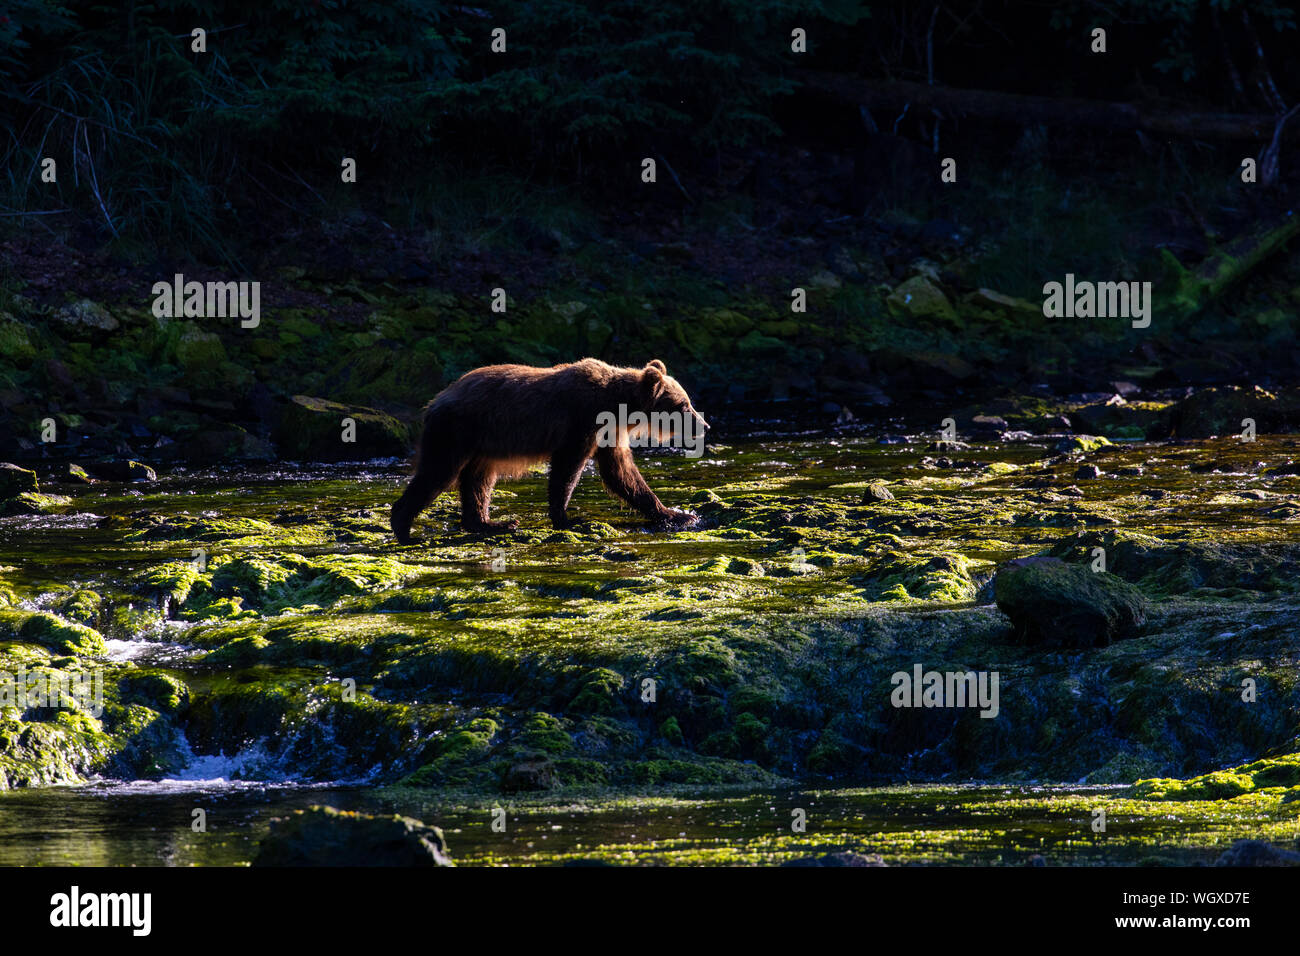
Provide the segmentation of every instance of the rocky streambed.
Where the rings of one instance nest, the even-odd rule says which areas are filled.
[[[518,532],[487,537],[455,531],[456,499],[444,496],[424,517],[423,544],[396,547],[385,522],[407,468],[402,460],[125,474],[91,483],[37,464],[38,488],[16,473],[0,535],[0,672],[48,686],[99,680],[101,705],[0,707],[1,853],[51,863],[34,820],[59,807],[72,830],[135,812],[175,821],[181,856],[128,835],[64,846],[74,861],[247,862],[271,812],[319,803],[417,816],[447,829],[451,855],[467,862],[781,862],[844,848],[898,862],[1025,862],[1034,852],[1060,862],[1214,862],[1232,840],[1251,837],[1290,846],[1300,819],[1298,565],[1300,561],[1300,440],[1283,434],[1148,442],[1112,427],[1114,442],[1063,432],[978,431],[953,444],[904,426],[845,422],[833,429],[759,428],[694,460],[667,453],[642,455],[646,478],[668,504],[693,508],[702,519],[689,533],[649,532],[587,477],[575,497],[578,525],[558,533],[545,522],[544,475],[502,485],[493,507],[522,520]],[[927,706],[924,694],[898,696],[899,677],[935,673],[996,677],[996,706]],[[188,830],[188,807],[229,806],[225,850]],[[496,808],[516,822],[502,834],[489,827]]]

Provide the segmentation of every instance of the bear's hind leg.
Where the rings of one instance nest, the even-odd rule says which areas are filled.
[[[496,468],[493,462],[475,458],[460,472],[459,487],[462,509],[461,527],[466,531],[482,533],[512,530],[518,527],[518,521],[496,522],[489,520],[489,506],[497,478]]]
[[[569,524],[566,512],[575,489],[587,462],[591,457],[593,449],[584,446],[580,447],[573,446],[559,449],[551,457],[548,485],[549,516],[555,529],[564,529]]]
[[[453,483],[462,469],[463,460],[448,455],[428,456],[422,455],[416,472],[402,496],[393,504],[391,514],[391,527],[399,544],[411,544],[410,529],[415,517]]]

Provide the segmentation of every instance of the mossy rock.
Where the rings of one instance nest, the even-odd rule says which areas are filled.
[[[1289,754],[1281,757],[1261,759],[1236,768],[1215,771],[1188,779],[1155,778],[1139,780],[1132,786],[1132,793],[1137,799],[1182,801],[1191,800],[1216,800],[1229,799],[1264,788],[1293,788],[1300,785],[1300,754]]]
[[[918,319],[924,318],[950,320],[956,320],[957,313],[943,291],[928,276],[916,275],[900,284],[887,299],[887,304],[891,312],[897,315]]]
[[[287,817],[272,819],[269,832],[260,844],[252,866],[294,866],[363,867],[380,866],[444,867],[453,865],[442,830],[413,818],[397,815],[386,817],[342,811],[326,806],[314,806],[306,810],[295,811]]]
[[[1300,423],[1296,399],[1290,393],[1285,398],[1259,387],[1226,386],[1202,389],[1178,403],[1171,410],[1172,431],[1177,437],[1194,439],[1242,433],[1245,428],[1242,420],[1253,419],[1257,433],[1292,432]]]
[[[4,461],[0,466],[0,501],[11,499],[25,493],[39,492],[39,487],[35,472]]]
[[[359,405],[349,405],[304,395],[295,395],[283,409],[272,436],[282,457],[293,459],[331,461],[388,457],[407,457],[411,447],[411,429],[392,415]],[[347,418],[355,424],[344,430]],[[345,441],[345,436],[356,440]]]
[[[96,479],[109,481],[130,482],[147,481],[151,482],[157,480],[157,475],[154,469],[136,460],[111,460],[102,462],[95,462],[88,466],[87,471]]]
[[[47,612],[28,613],[19,611],[0,612],[0,633],[8,631],[12,639],[42,646],[61,654],[99,656],[106,654],[107,649],[102,636],[95,630],[84,625],[66,621],[55,615]]]
[[[502,791],[508,793],[549,790],[560,784],[556,766],[549,756],[538,754],[526,756],[509,767],[502,776],[501,785]]]
[[[73,500],[66,496],[40,493],[36,492],[23,492],[8,500],[0,500],[0,515],[27,515],[44,514],[71,504]]]
[[[998,571],[994,584],[996,605],[1010,619],[1019,640],[1031,644],[1057,644],[1074,647],[1106,646],[1118,639],[1134,636],[1145,621],[1147,600],[1136,588],[1111,573],[1093,571],[1089,566],[1068,564],[1054,557],[1035,557],[1011,562]]]

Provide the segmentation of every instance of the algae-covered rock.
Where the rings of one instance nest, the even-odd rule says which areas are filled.
[[[880,482],[872,482],[863,493],[862,504],[869,504],[873,502],[894,500],[895,497],[885,484]]]
[[[8,462],[1,462],[0,467],[0,501],[15,498],[23,493],[38,492],[39,488],[36,473],[29,470]]]
[[[923,275],[917,275],[900,284],[887,299],[888,306],[895,314],[904,315],[914,318],[929,318],[956,319],[956,312],[942,290],[929,278]]]
[[[272,436],[283,457],[302,460],[345,460],[384,457],[407,457],[411,446],[411,429],[393,416],[375,409],[354,405],[349,405],[304,395],[295,395],[283,409]]]
[[[88,299],[83,299],[68,305],[53,313],[53,318],[62,324],[72,327],[83,327],[106,331],[113,331],[119,328],[119,323],[103,306]]]
[[[1083,435],[1076,435],[1060,440],[1053,448],[1058,453],[1065,454],[1077,452],[1089,453],[1111,444],[1109,440],[1103,436]]]
[[[383,866],[444,867],[453,865],[442,830],[414,818],[397,815],[386,817],[339,810],[328,806],[314,806],[306,810],[294,811],[290,816],[272,819],[269,834],[261,841],[253,866]]]
[[[1246,419],[1254,420],[1256,434],[1294,431],[1300,421],[1294,398],[1281,399],[1279,395],[1259,387],[1224,386],[1202,389],[1178,403],[1170,410],[1173,433],[1180,438],[1207,438],[1244,432]]]
[[[157,481],[157,475],[154,469],[136,460],[109,460],[109,461],[91,463],[86,469],[93,477],[101,480],[126,482]]]
[[[0,637],[40,645],[62,654],[102,655],[107,652],[102,636],[95,630],[84,625],[67,621],[51,613],[45,612],[30,613],[16,610],[0,612]]]
[[[1094,571],[1088,566],[1067,564],[1054,556],[1017,559],[998,571],[994,584],[996,605],[1010,619],[1020,640],[1032,644],[1059,644],[1075,647],[1106,646],[1115,640],[1134,635],[1145,620],[1147,601],[1136,588],[1112,574]]]
[[[1128,402],[1117,396],[1107,401],[1077,408],[1070,412],[1070,419],[1080,428],[1097,435],[1105,435],[1117,438],[1158,438],[1169,434],[1170,406],[1161,403],[1136,401]]]
[[[1300,852],[1287,849],[1259,840],[1239,840],[1234,842],[1231,848],[1223,853],[1215,863],[1215,867],[1293,867],[1300,866]]]
[[[1132,787],[1132,794],[1138,799],[1180,801],[1228,799],[1262,789],[1300,787],[1300,754],[1290,754],[1274,758],[1264,758],[1239,767],[1211,772],[1187,779],[1153,778],[1139,780]]]
[[[852,579],[864,586],[868,595],[875,599],[890,600],[917,600],[951,602],[971,601],[976,597],[978,586],[972,576],[972,562],[960,554],[942,553],[928,556],[893,553],[888,555],[865,575]]]
[[[527,756],[508,768],[502,777],[501,788],[506,793],[547,790],[557,786],[558,780],[555,765],[549,756],[539,754]]]
[[[12,498],[5,500],[0,500],[0,515],[27,515],[44,514],[71,503],[72,499],[66,496],[32,492],[24,492]]]
[[[782,867],[883,867],[888,866],[879,854],[862,854],[851,851],[839,851],[818,856],[802,857],[787,861],[781,864]]]

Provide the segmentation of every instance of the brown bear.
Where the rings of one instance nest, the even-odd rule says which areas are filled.
[[[661,441],[695,431],[700,437],[709,426],[694,409],[686,392],[668,373],[663,362],[655,359],[642,368],[613,367],[592,357],[546,369],[520,365],[495,365],[469,371],[437,395],[426,409],[416,455],[416,469],[405,492],[392,507],[391,527],[399,543],[410,543],[410,528],[417,515],[454,482],[459,485],[464,530],[479,532],[513,530],[519,523],[489,521],[489,504],[497,478],[518,476],[536,464],[549,459],[549,516],[555,528],[567,527],[566,510],[587,461],[594,457],[606,488],[654,523],[687,524],[696,520],[691,513],[665,507],[645,482],[632,457],[630,443],[652,434]],[[675,422],[674,435],[664,435],[664,427],[624,426],[631,421]],[[611,419],[620,424],[611,432]]]

